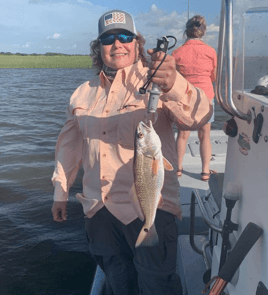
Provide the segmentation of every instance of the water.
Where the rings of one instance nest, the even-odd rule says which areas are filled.
[[[52,220],[51,209],[53,194],[51,179],[54,167],[54,152],[56,140],[60,130],[65,121],[65,111],[71,94],[80,84],[94,77],[94,71],[85,69],[0,69],[0,99],[1,103],[0,116],[0,235],[1,239],[0,248],[0,295],[46,295],[55,294],[59,295],[88,294],[95,269],[95,265],[89,253],[85,234],[82,208],[75,197],[75,193],[81,191],[81,174],[70,191],[70,198],[68,206],[68,221],[64,223],[57,223]],[[223,123],[228,117],[216,104],[216,119],[212,125],[212,129],[221,129]]]
[[[95,264],[89,253],[85,234],[82,207],[75,198],[75,192],[81,191],[81,175],[71,191],[68,209],[68,221],[64,223],[57,223],[52,221],[51,209],[53,192],[51,180],[54,164],[54,152],[56,139],[65,120],[65,111],[71,93],[83,82],[93,77],[92,71],[77,69],[0,69],[0,98],[1,102],[0,125],[0,235],[1,239],[0,248],[0,295],[32,294],[37,295],[58,294],[88,294],[95,268]]]

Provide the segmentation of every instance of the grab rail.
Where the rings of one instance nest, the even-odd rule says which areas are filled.
[[[221,10],[220,25],[219,35],[218,46],[217,68],[216,83],[216,97],[222,109],[227,113],[231,115],[232,115],[231,110],[229,110],[222,97],[221,92],[222,73],[223,67],[223,56],[224,52],[225,34],[225,5],[224,0],[222,0]]]
[[[233,102],[232,95],[233,54],[233,17],[233,0],[222,0],[221,13],[220,26],[218,48],[218,61],[216,81],[216,97],[220,105],[224,111],[233,116],[236,116],[241,119],[249,121],[250,119],[250,114],[248,113],[246,114],[237,109]],[[221,95],[221,87],[223,66],[224,52],[225,44],[226,46],[226,60],[227,64],[225,85],[226,89],[226,97],[224,101]]]
[[[210,218],[205,208],[201,197],[197,189],[195,189],[192,191],[191,200],[191,206],[194,206],[195,204],[195,199],[196,199],[199,206],[200,210],[205,222],[209,228],[213,230],[218,233],[222,233],[222,227],[221,227],[213,222]],[[199,249],[200,253],[198,254],[201,254],[201,249],[200,251]]]

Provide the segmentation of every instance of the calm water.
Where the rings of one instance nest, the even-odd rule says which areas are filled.
[[[81,174],[71,191],[68,209],[68,221],[64,223],[56,223],[52,221],[51,210],[53,191],[51,181],[54,165],[54,150],[57,137],[61,128],[65,121],[65,110],[71,94],[81,83],[92,78],[94,74],[93,70],[79,69],[0,69],[0,99],[1,103],[0,116],[0,234],[1,238],[0,249],[0,295],[46,295],[55,294],[59,295],[88,294],[95,267],[88,250],[84,227],[82,208],[74,196],[76,192],[81,191]],[[220,130],[223,122],[230,116],[224,114],[216,104],[216,119],[211,128]]]

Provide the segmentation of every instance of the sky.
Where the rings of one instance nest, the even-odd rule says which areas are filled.
[[[105,12],[111,9],[119,9],[127,11],[133,16],[137,30],[146,38],[146,49],[156,47],[157,38],[169,35],[175,36],[177,40],[176,48],[185,41],[183,34],[188,16],[188,0],[123,0],[32,0],[0,0],[0,52],[25,53],[30,54],[34,53],[41,54],[48,52],[52,52],[70,54],[90,54],[89,45],[90,41],[97,37],[97,26],[99,17]],[[199,14],[205,17],[207,24],[207,32],[204,38],[206,43],[217,49],[220,17],[221,0],[189,0],[189,11],[190,17]],[[254,0],[234,0],[238,4],[249,5]],[[235,24],[238,19],[238,10],[234,11]],[[266,2],[266,0],[260,0],[261,4]]]

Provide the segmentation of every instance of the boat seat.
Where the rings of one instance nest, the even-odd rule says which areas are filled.
[[[221,210],[222,194],[224,177],[224,173],[214,173],[210,176],[209,183],[209,187],[213,197],[219,209],[220,210]]]

